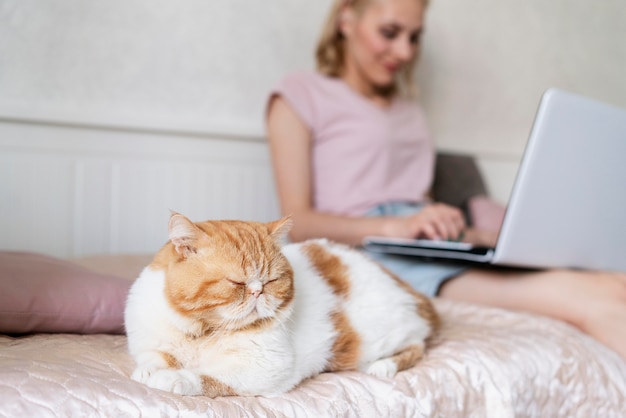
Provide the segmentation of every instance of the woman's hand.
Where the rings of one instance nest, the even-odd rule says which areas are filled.
[[[455,240],[459,239],[466,228],[466,224],[461,210],[455,207],[441,203],[434,203],[427,206],[416,214],[407,217],[389,218],[385,227],[385,231],[386,235],[391,236],[409,238],[421,238],[437,240]]]

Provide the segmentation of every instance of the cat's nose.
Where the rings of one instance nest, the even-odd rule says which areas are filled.
[[[260,297],[259,296],[263,291],[263,284],[259,281],[255,280],[248,284],[248,292],[256,298]]]

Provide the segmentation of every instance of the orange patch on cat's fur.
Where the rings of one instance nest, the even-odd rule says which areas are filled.
[[[333,345],[332,349],[333,357],[327,366],[327,371],[353,370],[357,367],[360,356],[360,348],[361,340],[359,334],[355,331],[350,322],[348,317],[342,312],[335,312],[331,315],[334,327],[338,332],[338,336]],[[315,243],[308,243],[302,248],[314,267],[327,283],[336,295],[345,299],[349,296],[350,288],[350,281],[347,268],[342,262],[339,257],[333,254],[319,244]]]
[[[171,354],[164,352],[159,353],[161,354],[166,363],[168,368],[173,369],[180,369],[182,366],[180,362]]]
[[[213,398],[220,396],[236,396],[238,395],[234,389],[218,380],[213,378],[209,376],[204,375],[200,377],[202,382],[203,395]]]
[[[204,280],[196,285],[196,277],[198,274],[198,266],[192,263],[184,263],[185,259],[181,257],[172,243],[167,243],[156,255],[153,261],[150,265],[150,269],[164,271],[166,275],[166,292],[173,308],[182,314],[191,314],[197,311],[202,311],[208,308],[213,308],[229,303],[229,298],[220,297],[216,294],[211,296],[211,303],[208,303],[206,289],[218,280]],[[197,307],[193,307],[191,301],[195,299]]]
[[[409,368],[416,364],[419,359],[421,359],[424,353],[424,347],[417,345],[412,345],[397,353],[391,357],[391,360],[395,362],[398,372]]]
[[[335,294],[344,298],[348,297],[350,290],[350,282],[347,269],[338,256],[331,253],[318,243],[308,243],[302,248],[308,256],[314,267],[330,286]]]
[[[347,316],[342,312],[336,312],[332,314],[332,320],[335,328],[338,332],[338,336],[333,345],[332,350],[333,356],[326,368],[327,371],[353,370],[357,367],[360,356],[360,346],[361,342],[359,334],[353,329]]]
[[[431,327],[431,336],[440,326],[440,318],[431,301],[431,300],[424,295],[414,289],[407,283],[390,271],[381,265],[380,268],[384,270],[389,276],[393,278],[402,289],[414,296],[415,297],[417,304],[418,315],[428,322]]]

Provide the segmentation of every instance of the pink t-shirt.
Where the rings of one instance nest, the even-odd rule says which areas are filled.
[[[283,97],[294,109],[304,123],[310,128],[312,135],[313,202],[316,209],[323,212],[345,215],[361,215],[379,204],[389,202],[422,202],[431,185],[434,167],[434,149],[420,105],[416,102],[405,99],[397,98],[386,109],[378,106],[355,91],[342,80],[311,72],[302,72],[289,75],[280,82],[273,92]]]

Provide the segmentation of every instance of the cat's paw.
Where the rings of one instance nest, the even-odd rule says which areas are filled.
[[[131,376],[131,379],[141,383],[146,384],[152,374],[158,370],[167,368],[167,363],[164,361],[163,354],[159,352],[151,350],[148,350],[140,353],[136,356],[137,366]]]
[[[163,369],[154,372],[151,374],[146,383],[150,387],[182,395],[202,395],[202,383],[200,377],[190,371],[182,369],[175,370],[169,369]]]
[[[131,379],[141,383],[146,384],[150,376],[154,371],[154,369],[152,368],[143,367],[139,367],[135,369],[131,375]]]
[[[394,377],[398,370],[397,365],[393,360],[388,358],[384,359],[381,359],[374,362],[367,368],[366,372],[371,375],[381,378],[390,378]]]

